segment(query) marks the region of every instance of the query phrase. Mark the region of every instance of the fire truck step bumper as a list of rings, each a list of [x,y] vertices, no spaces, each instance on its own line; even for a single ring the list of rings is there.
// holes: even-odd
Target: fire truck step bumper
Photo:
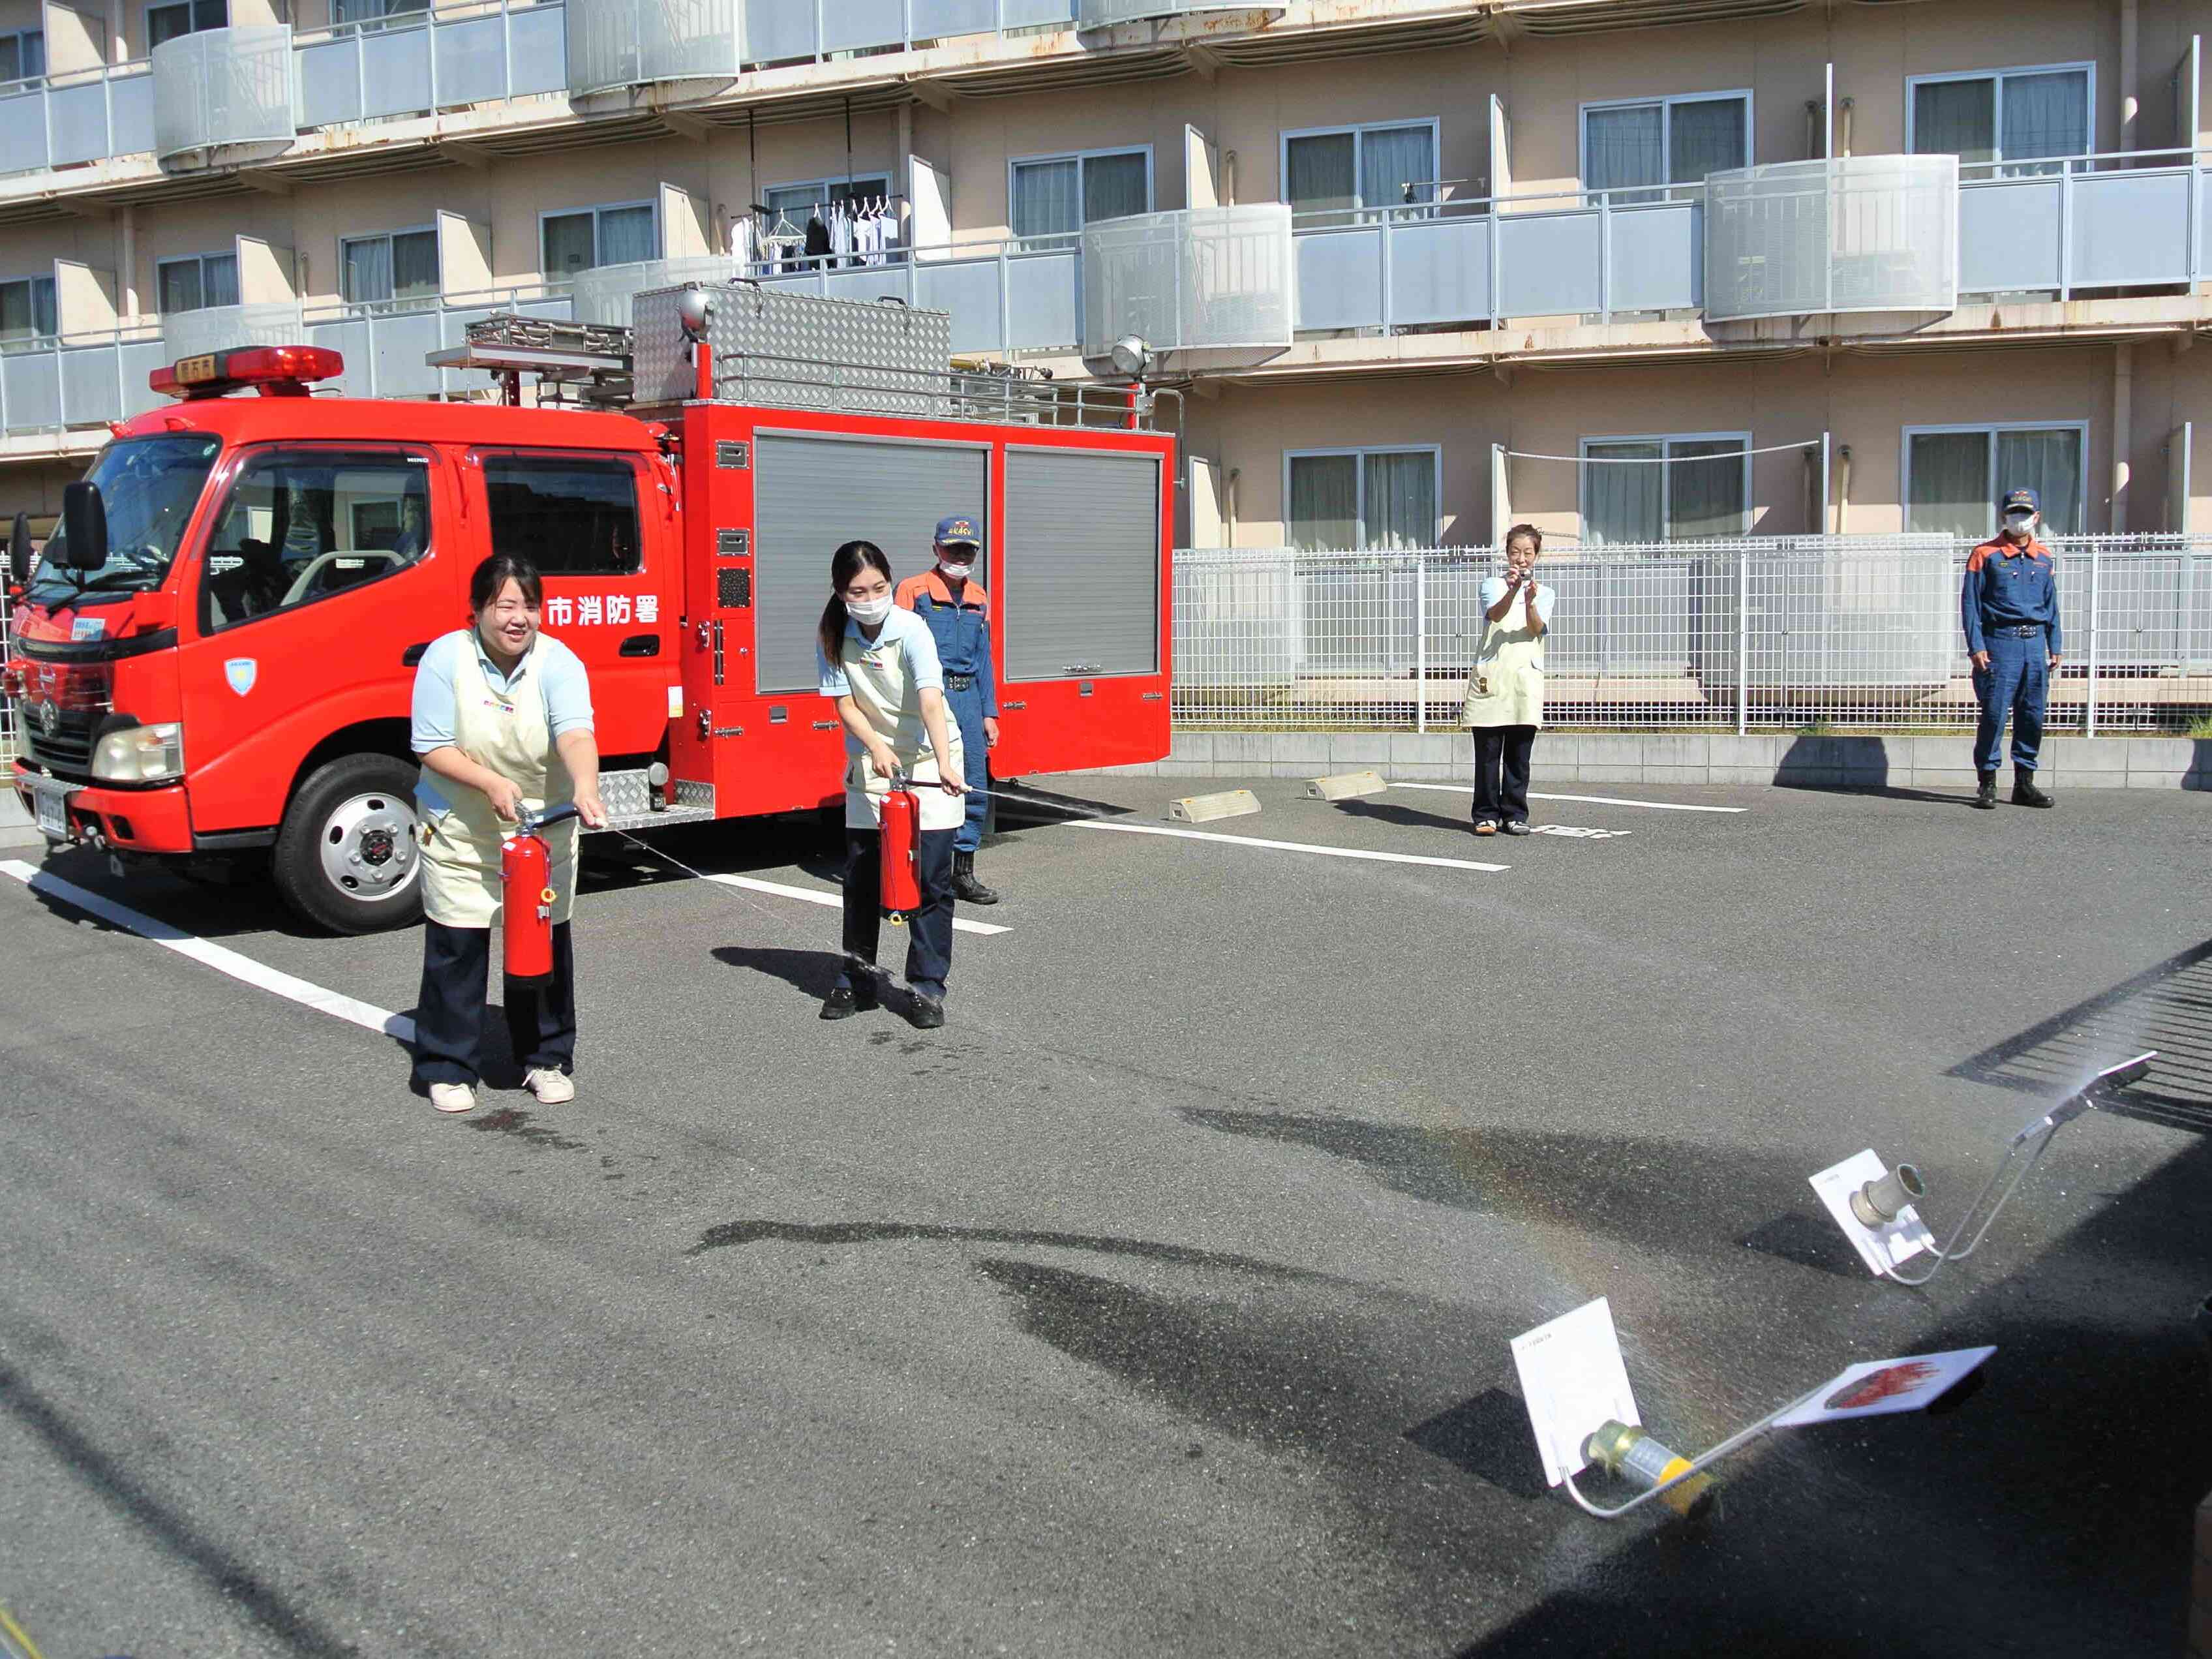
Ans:
[[[609,812],[609,830],[636,830],[675,823],[708,821],[716,817],[713,787],[708,784],[678,781],[676,803],[654,811],[654,788],[646,770],[603,772],[601,778],[601,793]]]

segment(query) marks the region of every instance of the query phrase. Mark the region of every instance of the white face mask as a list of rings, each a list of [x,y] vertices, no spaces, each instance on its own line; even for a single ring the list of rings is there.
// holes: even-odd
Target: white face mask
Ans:
[[[2032,514],[2008,514],[2004,520],[2005,528],[2008,532],[2021,536],[2032,536],[2036,517]]]
[[[886,596],[877,600],[864,602],[845,601],[846,609],[851,619],[864,626],[875,626],[886,619],[894,605],[892,598]]]
[[[975,567],[973,561],[956,562],[940,557],[938,562],[938,569],[949,579],[965,580],[972,577]]]

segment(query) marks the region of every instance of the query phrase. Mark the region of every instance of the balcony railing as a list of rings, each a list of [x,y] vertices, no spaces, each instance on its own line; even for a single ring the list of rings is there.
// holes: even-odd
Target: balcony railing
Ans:
[[[1961,292],[2043,291],[2071,299],[2075,289],[2191,284],[2211,272],[2204,228],[2212,202],[2212,155],[2184,149],[2027,162],[1962,164],[1958,209]]]
[[[1959,161],[1949,155],[1858,156],[1776,164],[1713,173],[1706,178],[1705,307],[1711,321],[1856,312],[1948,312],[1955,308],[1958,289]]]
[[[171,313],[162,318],[160,327],[165,361],[246,347],[297,344],[302,342],[303,309],[296,301],[213,307]]]
[[[161,400],[149,390],[148,375],[167,360],[161,334],[150,325],[100,335],[13,342],[0,350],[0,433],[12,438],[84,428],[98,428],[155,406]]]
[[[299,126],[305,130],[414,114],[562,90],[568,83],[564,65],[567,9],[560,4],[515,5],[498,3],[465,12],[416,12],[371,24],[346,25],[298,40],[295,46],[299,95]]]
[[[0,97],[0,175],[33,173],[153,149],[155,143],[155,86],[150,64],[142,61],[22,83]]]
[[[834,54],[882,52],[969,35],[1076,23],[1078,0],[744,0],[742,58],[748,65],[825,58]]]
[[[568,0],[566,83],[570,93],[580,95],[644,84],[699,81],[720,83],[736,79],[742,62],[742,0]]]
[[[1131,22],[1166,21],[1182,16],[1206,13],[1260,9],[1280,9],[1279,0],[1270,8],[1265,0],[1079,0],[1079,27],[1088,31]]]
[[[304,343],[337,349],[343,356],[344,374],[322,388],[343,397],[422,398],[483,389],[488,383],[481,374],[430,368],[425,361],[428,353],[465,346],[468,325],[496,313],[514,313],[554,320],[568,320],[572,313],[571,298],[539,283],[525,286],[415,300],[308,310],[302,318]]]
[[[152,52],[155,100],[154,149],[161,161],[209,166],[262,159],[290,147],[296,128],[292,32],[287,25],[234,27],[194,33],[165,41]]]
[[[1280,351],[1292,343],[1294,299],[1292,216],[1289,207],[1276,203],[1135,216],[1091,223],[1082,233],[1085,356],[1103,357],[1117,338],[1133,333],[1159,353]]]

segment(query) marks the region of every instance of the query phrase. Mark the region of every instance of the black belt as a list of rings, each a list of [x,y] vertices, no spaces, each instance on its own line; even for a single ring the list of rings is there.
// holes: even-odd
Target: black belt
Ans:
[[[1985,634],[2014,637],[2033,637],[2043,635],[2046,631],[2046,626],[2042,624],[2008,625],[1992,628],[1985,628]]]
[[[946,672],[945,678],[946,688],[954,690],[966,690],[973,688],[976,683],[976,677],[973,674]]]

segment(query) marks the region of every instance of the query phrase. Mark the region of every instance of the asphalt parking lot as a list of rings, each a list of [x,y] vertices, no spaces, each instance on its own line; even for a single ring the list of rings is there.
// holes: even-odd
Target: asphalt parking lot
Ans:
[[[551,1109],[508,1089],[457,1121],[412,1097],[395,1041],[0,878],[0,1599],[51,1659],[285,1654],[2169,1654],[2183,1646],[2193,1505],[2212,1483],[2209,1371],[2188,1316],[2212,1285],[2212,895],[2201,796],[2077,791],[2054,812],[1968,812],[1960,796],[1618,786],[1535,804],[1548,834],[1474,841],[1463,793],[1409,787],[1334,805],[1255,781],[1267,810],[1191,837],[1018,823],[981,861],[1008,900],[957,937],[947,1028],[917,1033],[889,1011],[823,1025],[837,915],[830,871],[811,824],[725,826],[655,838],[685,863],[767,886],[699,882],[599,837],[579,903],[580,1097]],[[1507,1346],[1510,1336],[1605,1295],[1649,1425],[1692,1451],[1857,1360],[1993,1342],[1999,1352],[1952,1409],[1769,1437],[1727,1465],[1717,1520],[1593,1522],[1545,1486]],[[2043,1091],[2144,1046],[2167,1054],[2135,1105],[2069,1126],[1976,1256],[1918,1291],[1871,1280],[1820,1214],[1806,1176],[1865,1146],[1921,1166],[1939,1228],[1957,1217]],[[417,937],[310,938],[263,890],[112,878],[81,853],[45,868],[198,942],[393,1014],[412,1005]],[[1168,795],[1237,783],[1089,777],[1036,781],[1127,827],[1158,828]]]

